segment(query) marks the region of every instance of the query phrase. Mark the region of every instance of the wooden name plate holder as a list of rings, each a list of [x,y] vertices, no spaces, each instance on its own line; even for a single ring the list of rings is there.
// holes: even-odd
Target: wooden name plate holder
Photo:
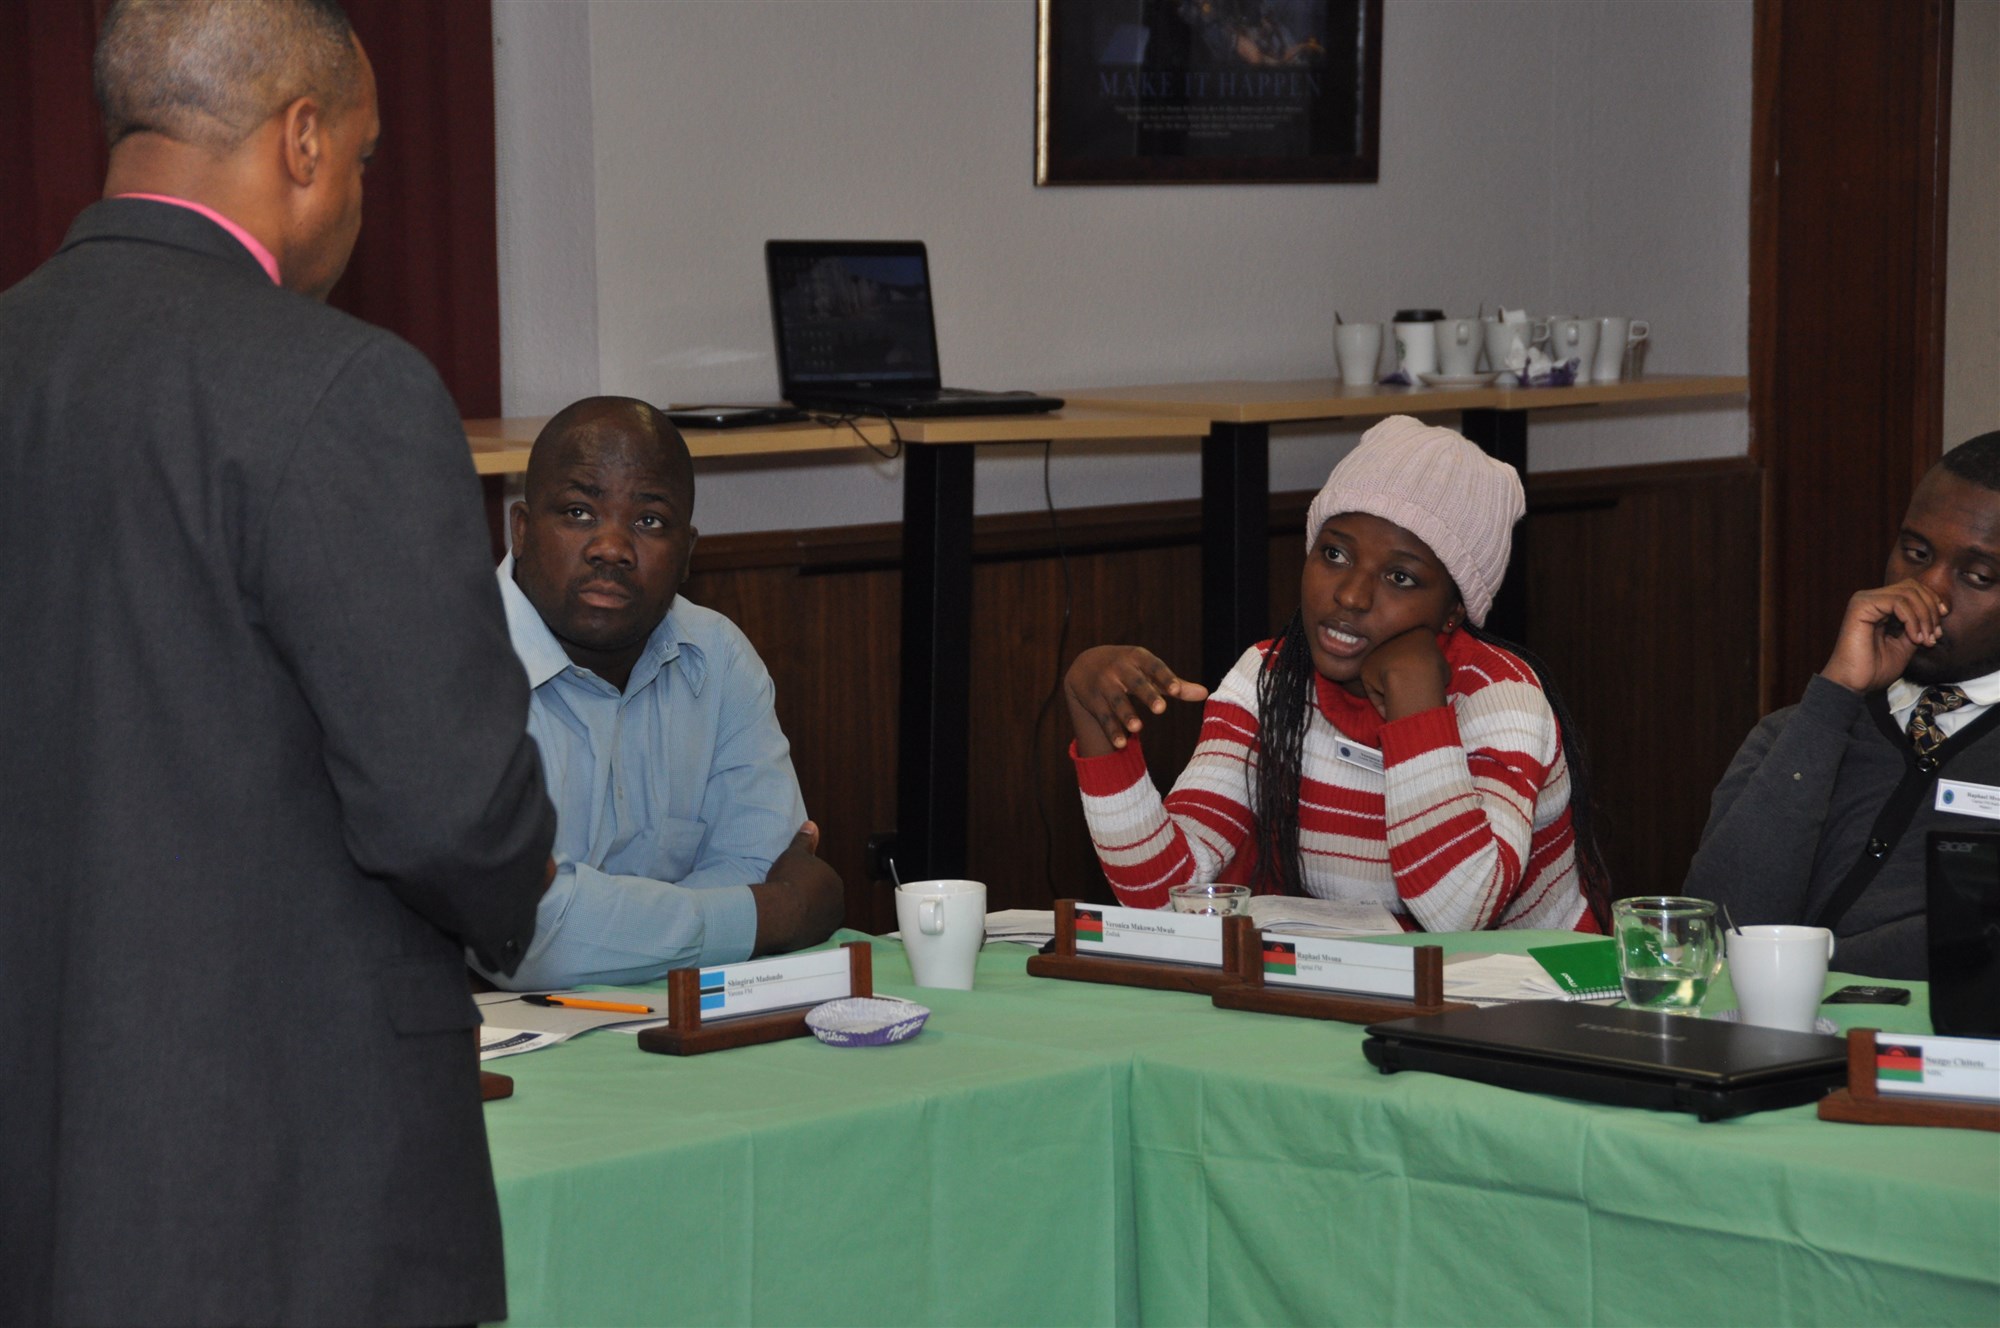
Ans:
[[[1079,952],[1077,933],[1079,901],[1064,898],[1055,902],[1054,953],[1032,955],[1027,962],[1027,972],[1033,976],[1208,994],[1235,979],[1227,939],[1217,941],[1217,963],[1213,966],[1124,953],[1089,953],[1094,941],[1086,940],[1086,950]],[[1103,916],[1109,911],[1115,918],[1138,912],[1151,919],[1155,915],[1138,910],[1112,909],[1086,904],[1081,906],[1086,922],[1095,922],[1098,935],[1103,935]],[[1159,926],[1170,928],[1185,922],[1202,922],[1203,915],[1177,914],[1158,912]],[[1216,922],[1234,921],[1217,917]],[[1191,950],[1199,943],[1188,943]]]
[[[1345,991],[1316,986],[1266,985],[1265,939],[1250,917],[1238,916],[1225,919],[1225,946],[1233,955],[1234,980],[1212,992],[1214,1004],[1222,1008],[1364,1024],[1409,1016],[1471,1009],[1476,1007],[1443,999],[1443,950],[1435,945],[1395,949],[1412,957],[1411,996]],[[1313,938],[1272,936],[1272,944],[1296,949]],[[1332,946],[1368,946],[1366,942],[1332,942]],[[1369,946],[1371,951],[1392,947]]]
[[[1819,1119],[1849,1123],[1903,1125],[2000,1131],[2000,1103],[1940,1099],[1880,1093],[1878,1085],[1877,1031],[1870,1029],[1852,1029],[1847,1035],[1849,1087],[1832,1092],[1819,1102],[1817,1112]]]
[[[804,1017],[811,1006],[844,996],[872,997],[872,948],[865,942],[844,942],[838,951],[812,952],[708,969],[675,969],[668,974],[668,1024],[639,1031],[637,1038],[641,1050],[680,1057],[810,1035]],[[781,1009],[703,1021],[703,974],[741,975],[746,986],[761,977],[777,983],[793,983],[802,999]],[[786,969],[824,968],[822,961],[844,950],[846,958],[845,982],[827,986],[824,973],[786,976]],[[713,1007],[725,1004],[717,989],[707,993]]]
[[[510,1075],[481,1070],[480,1075],[482,1101],[491,1101],[512,1097],[514,1090],[514,1082]]]

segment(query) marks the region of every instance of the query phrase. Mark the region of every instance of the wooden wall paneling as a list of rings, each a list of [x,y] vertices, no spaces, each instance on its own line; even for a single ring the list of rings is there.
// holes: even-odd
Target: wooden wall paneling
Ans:
[[[822,830],[821,854],[847,883],[847,925],[878,933],[896,930],[893,898],[870,882],[865,855],[869,834],[893,828],[895,816],[896,710],[900,574],[893,565],[863,556],[827,571],[803,568],[791,543],[752,536],[703,540],[684,593],[693,600],[727,615],[748,633],[774,678],[778,717],[788,737],[807,809]]]
[[[1711,790],[1757,718],[1758,583],[1760,475],[1746,459],[1624,472],[1569,472],[1530,477],[1528,519],[1536,552],[1526,576],[1535,647],[1565,696],[1583,735],[1595,784],[1598,832],[1617,895],[1678,892],[1707,816]]]
[[[1875,584],[1914,481],[1941,453],[1944,250],[1952,0],[1758,0],[1753,103],[1751,394],[1755,453],[1767,469],[1762,696],[1766,709],[1789,702],[1822,662],[1845,600],[1858,588]]]
[[[970,861],[979,865],[992,907],[1051,908],[1054,897],[1112,900],[1085,829],[1069,750],[1072,724],[1060,699],[1042,711],[1057,681],[1057,649],[1064,592],[1060,559],[1044,555],[981,560],[975,564],[972,723],[974,759],[969,825]],[[1114,643],[1143,644],[1176,669],[1198,677],[1200,652],[1200,556],[1189,527],[1170,545],[1071,552],[1072,617],[1061,668],[1089,646]],[[1167,789],[1193,751],[1202,707],[1178,703],[1147,723],[1141,739],[1156,783]]]

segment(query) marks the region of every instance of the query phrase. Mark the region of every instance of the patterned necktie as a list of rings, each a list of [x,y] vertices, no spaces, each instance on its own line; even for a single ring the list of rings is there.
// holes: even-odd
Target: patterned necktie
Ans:
[[[1956,686],[1926,687],[1914,708],[1907,727],[1907,732],[1918,757],[1930,757],[1945,740],[1946,736],[1935,723],[1936,715],[1956,710],[1969,702],[1966,694]]]

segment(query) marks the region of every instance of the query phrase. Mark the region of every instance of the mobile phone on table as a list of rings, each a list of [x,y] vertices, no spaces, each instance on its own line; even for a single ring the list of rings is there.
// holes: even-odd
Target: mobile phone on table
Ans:
[[[1823,1004],[1867,1004],[1908,1005],[1911,995],[1907,988],[1866,985],[1850,985],[1841,988],[1824,998]]]
[[[714,406],[670,407],[664,417],[679,428],[723,429],[794,422],[805,418],[805,413],[786,405]]]

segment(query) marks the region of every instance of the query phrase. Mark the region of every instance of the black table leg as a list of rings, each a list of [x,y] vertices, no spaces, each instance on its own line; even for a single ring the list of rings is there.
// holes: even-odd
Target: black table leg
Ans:
[[[1268,527],[1268,425],[1242,425],[1217,422],[1202,444],[1202,682],[1212,688],[1221,680],[1248,646],[1270,635]]]
[[[1485,452],[1512,465],[1525,481],[1527,470],[1527,411],[1480,408],[1461,412],[1461,432]],[[1525,576],[1528,554],[1526,521],[1514,528],[1512,553],[1506,574],[1485,624],[1495,635],[1526,645],[1528,629]]]
[[[971,446],[909,446],[904,451],[903,526],[896,867],[904,880],[962,878],[966,871],[974,450]]]

